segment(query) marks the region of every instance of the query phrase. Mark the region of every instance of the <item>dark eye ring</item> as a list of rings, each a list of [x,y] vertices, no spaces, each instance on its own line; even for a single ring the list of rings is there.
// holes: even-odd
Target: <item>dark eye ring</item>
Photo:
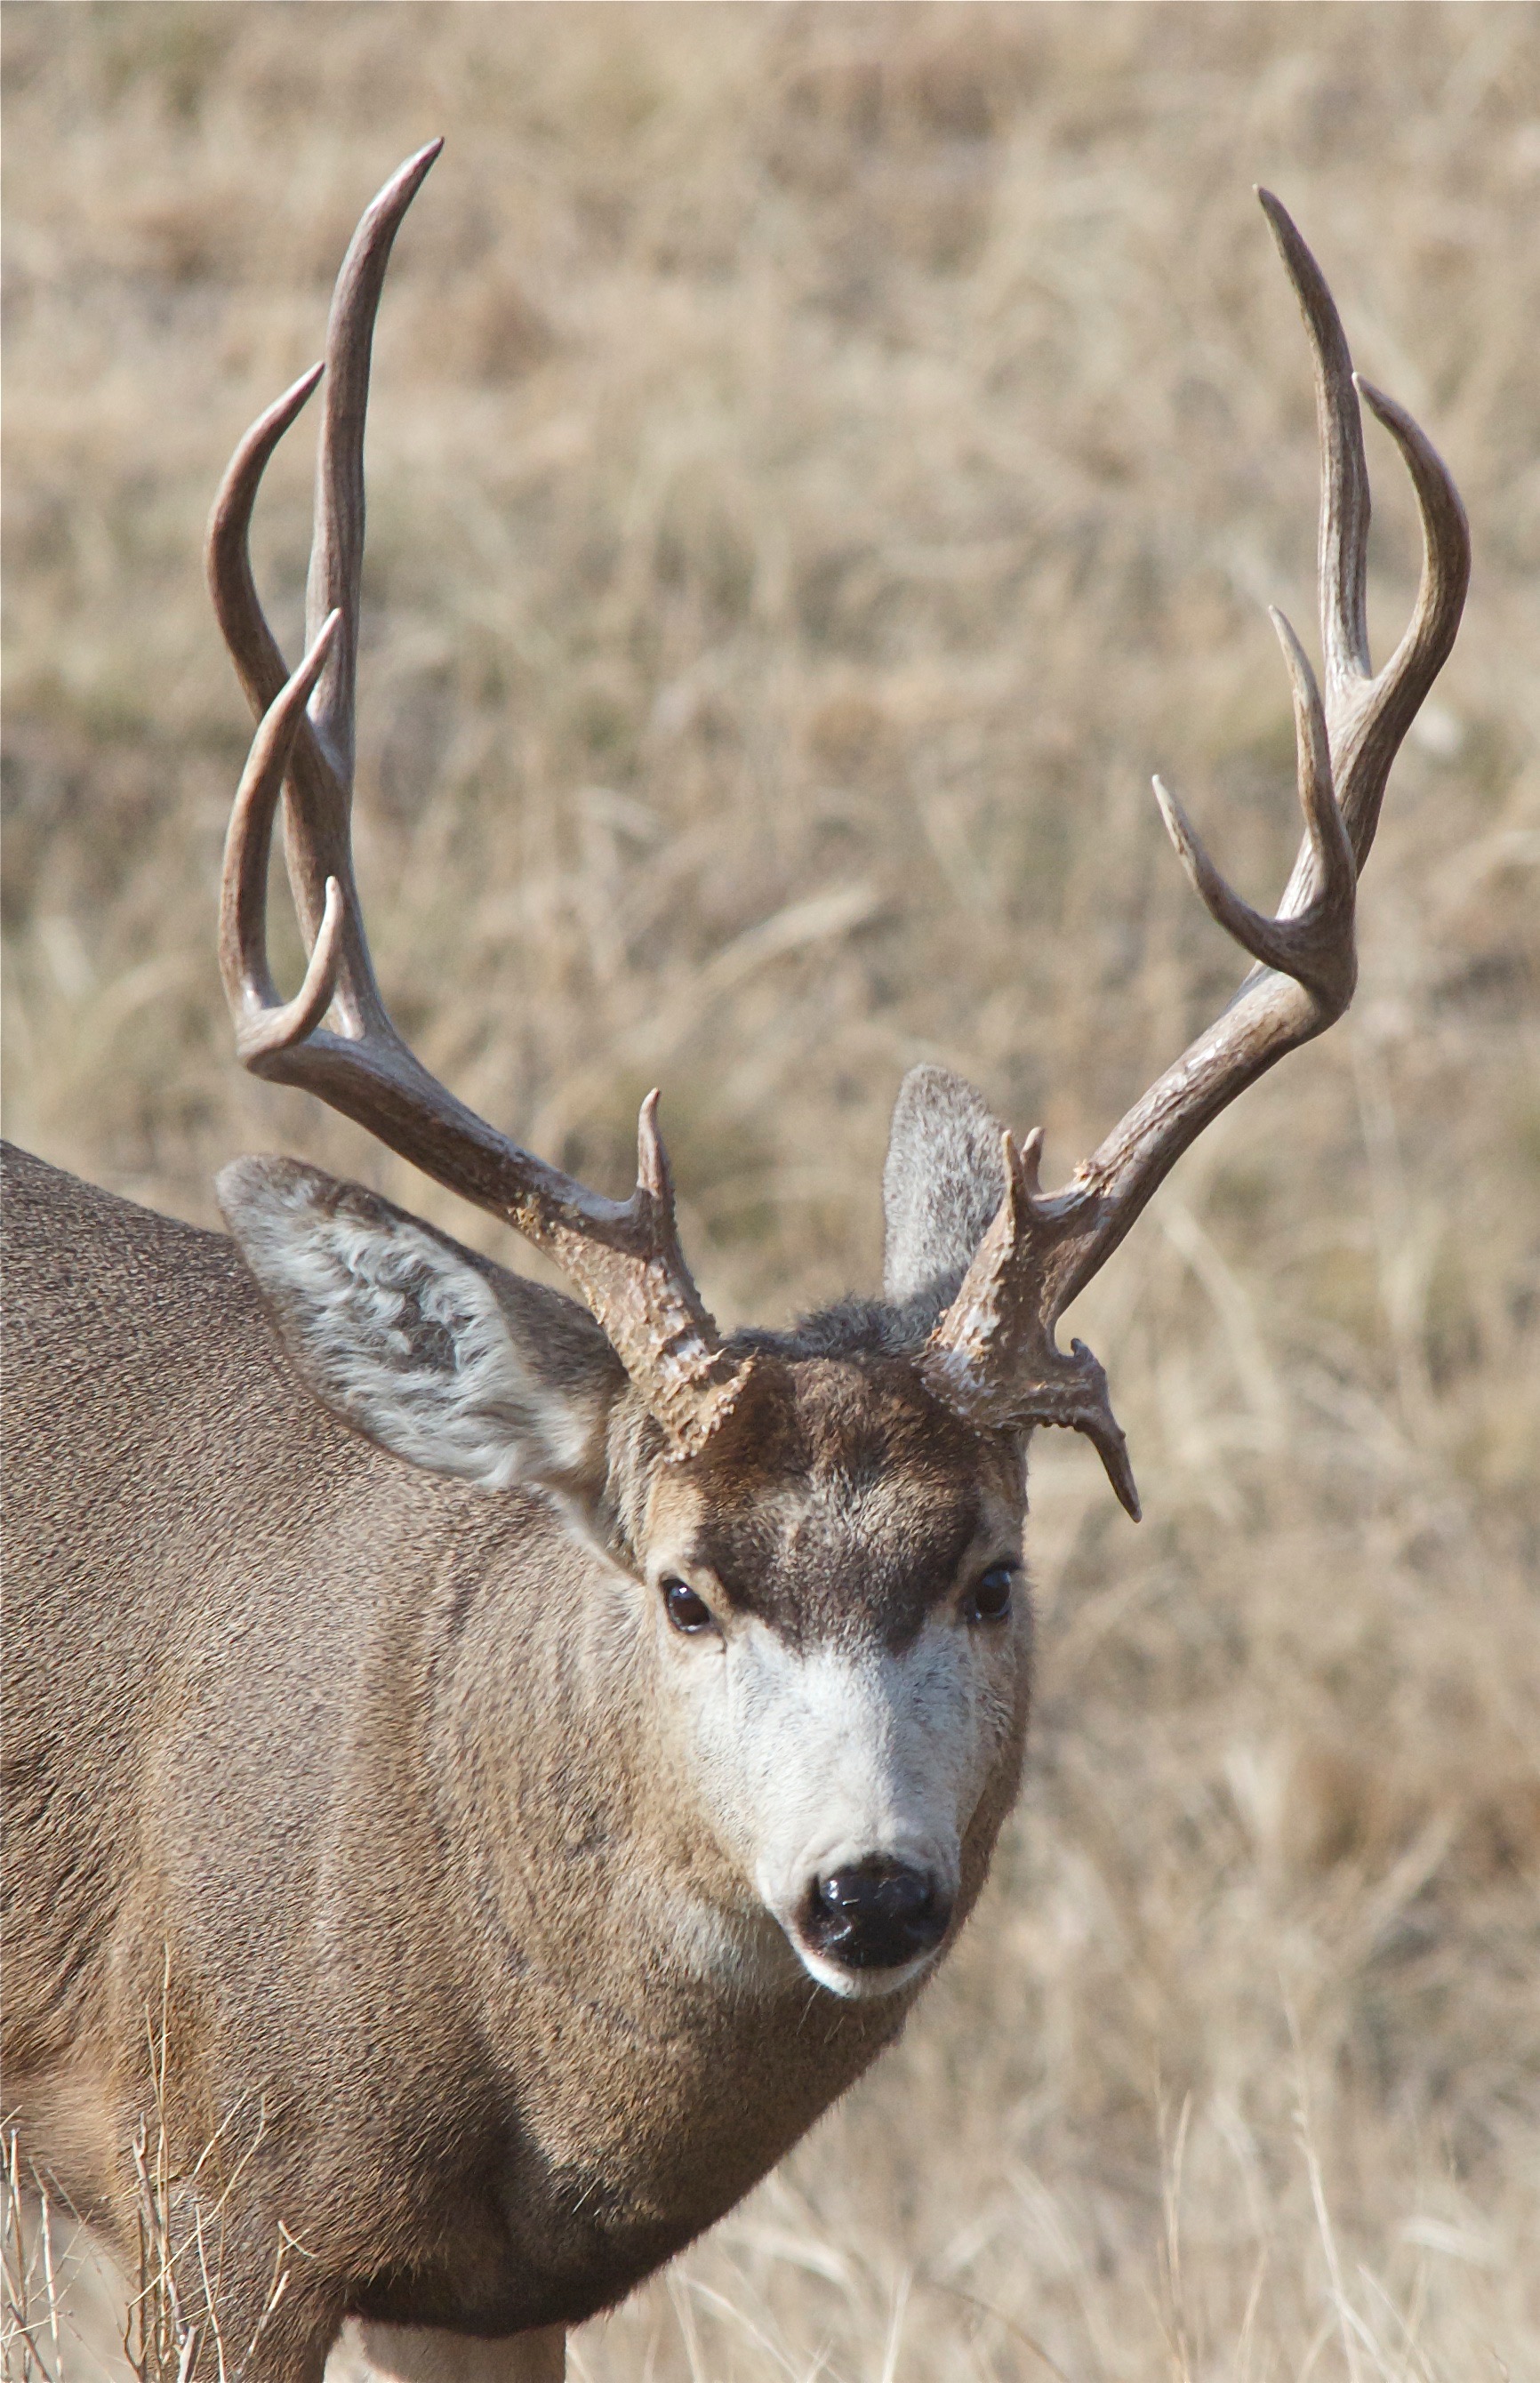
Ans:
[[[709,1607],[686,1583],[675,1576],[670,1575],[661,1580],[660,1586],[669,1619],[674,1627],[685,1635],[696,1635],[713,1626],[713,1617]]]
[[[1016,1568],[1014,1564],[1004,1563],[992,1566],[979,1578],[966,1611],[968,1621],[991,1624],[1004,1622],[1009,1615]]]

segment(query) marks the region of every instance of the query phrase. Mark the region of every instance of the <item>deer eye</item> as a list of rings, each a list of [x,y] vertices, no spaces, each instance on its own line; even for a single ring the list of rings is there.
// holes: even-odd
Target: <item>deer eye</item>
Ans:
[[[660,1586],[669,1619],[674,1627],[685,1635],[696,1635],[713,1626],[713,1615],[704,1599],[677,1576],[665,1576]]]
[[[992,1566],[980,1576],[964,1610],[966,1620],[976,1623],[999,1623],[1007,1618],[1011,1609],[1013,1588],[1016,1567],[1008,1563]]]

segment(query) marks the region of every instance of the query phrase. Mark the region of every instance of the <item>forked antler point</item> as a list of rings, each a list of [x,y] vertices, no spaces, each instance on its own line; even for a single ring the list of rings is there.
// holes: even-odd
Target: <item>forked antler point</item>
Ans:
[[[628,1203],[605,1200],[494,1131],[428,1075],[397,1034],[376,986],[353,883],[350,830],[358,612],[363,532],[363,450],[373,329],[390,250],[405,213],[443,143],[436,139],[406,161],[366,208],[340,268],[328,320],[326,358],[265,411],[240,444],[216,502],[209,533],[209,573],[216,612],[259,722],[227,839],[220,958],[242,1061],[268,1078],[313,1091],[450,1189],[511,1222],[570,1273],[678,1454],[696,1453],[737,1400],[752,1362],[728,1357],[677,1243],[671,1175],[651,1093],[638,1117],[638,1189]],[[314,633],[299,670],[289,675],[254,590],[248,552],[250,519],[263,469],[321,378],[325,380],[307,611]],[[313,946],[301,992],[285,1005],[274,991],[265,946],[268,850],[277,799],[288,782],[290,880]],[[338,1031],[322,1022],[335,1004]]]
[[[1287,619],[1272,612],[1290,678],[1304,838],[1276,917],[1268,918],[1241,899],[1214,865],[1181,804],[1158,776],[1152,783],[1165,825],[1189,878],[1213,917],[1258,965],[1224,1012],[1148,1090],[1058,1195],[1024,1197],[1007,1137],[1005,1194],[952,1304],[938,1324],[926,1355],[933,1386],[974,1420],[1070,1422],[1095,1440],[1118,1495],[1132,1514],[1139,1511],[1121,1433],[1113,1420],[1101,1366],[1078,1341],[1066,1359],[1053,1339],[1058,1316],[1115,1249],[1182,1151],[1232,1099],[1287,1052],[1326,1028],[1349,1006],[1356,978],[1354,916],[1357,881],[1374,835],[1386,780],[1398,745],[1452,644],[1469,574],[1469,538],[1462,507],[1446,466],[1410,414],[1354,375],[1342,325],[1321,269],[1277,198],[1257,190],[1306,323],[1314,359],[1322,486],[1319,559],[1324,693]],[[1372,676],[1364,599],[1370,501],[1359,394],[1397,441],[1416,490],[1423,525],[1424,562],[1413,618],[1387,665]]]

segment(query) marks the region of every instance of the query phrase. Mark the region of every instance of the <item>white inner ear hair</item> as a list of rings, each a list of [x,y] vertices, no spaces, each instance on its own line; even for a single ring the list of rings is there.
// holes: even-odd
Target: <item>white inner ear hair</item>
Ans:
[[[326,1180],[324,1203],[303,1176],[265,1179],[249,1166],[224,1202],[231,1228],[273,1312],[296,1370],[318,1396],[349,1423],[407,1462],[496,1490],[574,1474],[580,1468],[599,1418],[598,1398],[573,1385],[557,1385],[519,1344],[491,1286],[473,1266],[411,1219],[351,1212]]]

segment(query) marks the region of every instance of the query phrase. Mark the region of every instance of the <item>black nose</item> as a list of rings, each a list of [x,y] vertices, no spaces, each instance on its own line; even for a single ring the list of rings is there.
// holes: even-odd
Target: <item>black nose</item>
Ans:
[[[901,1966],[933,1949],[944,1934],[950,1916],[950,1902],[930,1874],[917,1867],[889,1858],[875,1858],[844,1866],[814,1882],[804,1920],[805,1933],[814,1949],[851,1969],[881,1969]]]

